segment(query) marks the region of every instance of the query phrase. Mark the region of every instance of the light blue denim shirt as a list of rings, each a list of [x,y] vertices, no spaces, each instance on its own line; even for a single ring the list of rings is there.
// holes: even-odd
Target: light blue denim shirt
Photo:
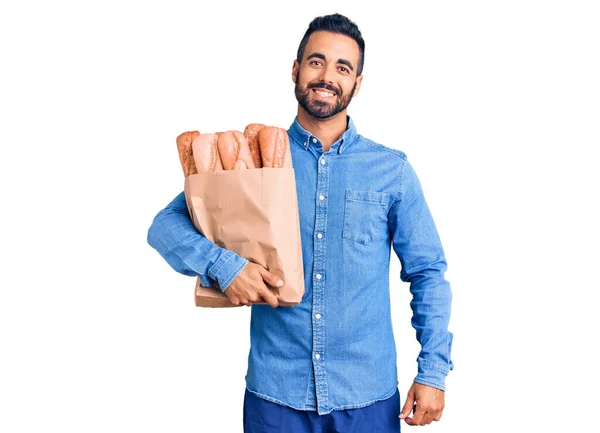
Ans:
[[[352,120],[348,117],[348,128],[326,153],[319,139],[304,129],[295,119],[288,131],[296,180],[305,282],[305,292],[300,305],[274,308],[267,305],[251,305],[250,342],[246,383],[248,390],[265,399],[300,410],[316,410],[320,415],[336,410],[362,407],[393,395],[398,387],[396,349],[392,326],[389,283],[391,249],[397,254],[401,263],[401,281],[410,282],[412,323],[422,348],[417,358],[418,372],[414,381],[445,390],[445,378],[453,366],[450,356],[453,335],[448,330],[452,290],[444,277],[446,262],[441,242],[417,177],[403,152],[376,143],[358,134]],[[148,234],[148,241],[176,271],[186,275],[200,276],[202,285],[211,286],[216,280],[224,291],[248,261],[214,244],[197,232],[189,217],[184,196],[182,192],[155,217]]]

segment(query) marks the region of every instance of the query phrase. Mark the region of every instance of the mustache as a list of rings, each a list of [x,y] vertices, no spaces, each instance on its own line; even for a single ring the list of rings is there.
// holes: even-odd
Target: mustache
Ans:
[[[330,85],[323,83],[316,83],[311,85],[310,86],[309,84],[308,89],[315,89],[319,88],[327,90],[334,93],[338,96],[340,96],[341,92],[336,88]]]

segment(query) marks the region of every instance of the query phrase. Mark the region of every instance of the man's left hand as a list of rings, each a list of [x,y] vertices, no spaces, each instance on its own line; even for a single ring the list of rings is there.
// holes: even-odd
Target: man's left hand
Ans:
[[[407,397],[399,418],[404,419],[407,424],[413,426],[422,426],[430,424],[433,421],[439,421],[441,417],[444,406],[444,391],[430,386],[420,384],[414,382],[408,392]],[[412,410],[413,416],[409,417]]]

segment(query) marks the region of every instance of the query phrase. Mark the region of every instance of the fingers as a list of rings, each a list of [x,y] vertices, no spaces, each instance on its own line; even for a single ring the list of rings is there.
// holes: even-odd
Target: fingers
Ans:
[[[267,284],[274,287],[281,287],[284,283],[279,277],[265,269],[262,265],[248,263],[247,268],[249,269],[244,268],[240,274],[234,279],[229,288],[225,290],[225,293],[231,301],[233,305],[237,306],[241,305],[250,306],[258,302],[266,302],[274,308],[279,307],[279,302],[276,296],[269,288]]]
[[[405,421],[410,425],[415,426],[423,426],[430,423],[431,420],[426,411],[420,408],[418,402],[413,409],[413,414],[412,418],[408,417]]]
[[[284,283],[280,278],[263,268],[259,268],[260,270],[261,275],[264,281],[274,287],[281,287],[285,284]]]
[[[284,285],[284,283],[281,279],[264,268],[259,266],[259,271],[264,282],[272,286],[276,287],[280,287]],[[262,286],[257,292],[257,296],[262,297],[270,306],[274,308],[278,307],[279,303],[277,298],[267,286]]]
[[[260,295],[261,295],[261,289],[263,288],[259,288],[253,293],[248,293],[247,298],[247,299],[243,304],[243,305],[250,306],[254,304],[254,303],[261,302],[262,298]]]
[[[412,426],[419,425],[419,424],[415,422],[415,418],[417,413],[416,404],[411,408],[412,413],[413,411],[413,415],[412,417],[408,416],[407,415],[404,419],[407,424]],[[410,415],[410,410],[409,413]]]
[[[404,417],[406,424],[413,426],[424,426],[429,424],[434,421],[439,421],[441,418],[442,411],[436,411],[424,409],[418,402],[412,407],[413,413],[413,417]],[[404,412],[404,408],[401,415],[401,419]]]
[[[267,303],[272,307],[274,308],[278,307],[279,303],[277,297],[271,292],[272,291],[265,286],[264,287],[259,289],[258,294],[262,296]]]
[[[242,305],[247,306],[251,306],[255,302],[257,302],[260,298],[257,293],[252,294],[252,292],[246,289],[245,286],[240,285],[236,285],[235,286],[233,282],[224,292],[234,306],[238,306]]]
[[[400,415],[399,418],[402,419],[406,419],[410,414],[413,409],[415,402],[415,398],[414,393],[411,388],[407,394],[407,398],[404,405]]]

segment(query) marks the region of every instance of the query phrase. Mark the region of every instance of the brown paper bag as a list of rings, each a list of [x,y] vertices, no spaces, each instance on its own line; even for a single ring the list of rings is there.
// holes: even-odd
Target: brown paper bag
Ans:
[[[290,168],[266,168],[227,170],[194,174],[186,177],[184,190],[189,212],[194,225],[203,235],[219,246],[233,251],[252,262],[259,264],[282,279],[285,284],[280,288],[267,285],[278,298],[280,306],[294,306],[301,302],[304,292],[304,281],[298,208],[294,169]],[[219,287],[202,287],[197,277],[195,292],[195,305],[201,307],[235,307]]]

